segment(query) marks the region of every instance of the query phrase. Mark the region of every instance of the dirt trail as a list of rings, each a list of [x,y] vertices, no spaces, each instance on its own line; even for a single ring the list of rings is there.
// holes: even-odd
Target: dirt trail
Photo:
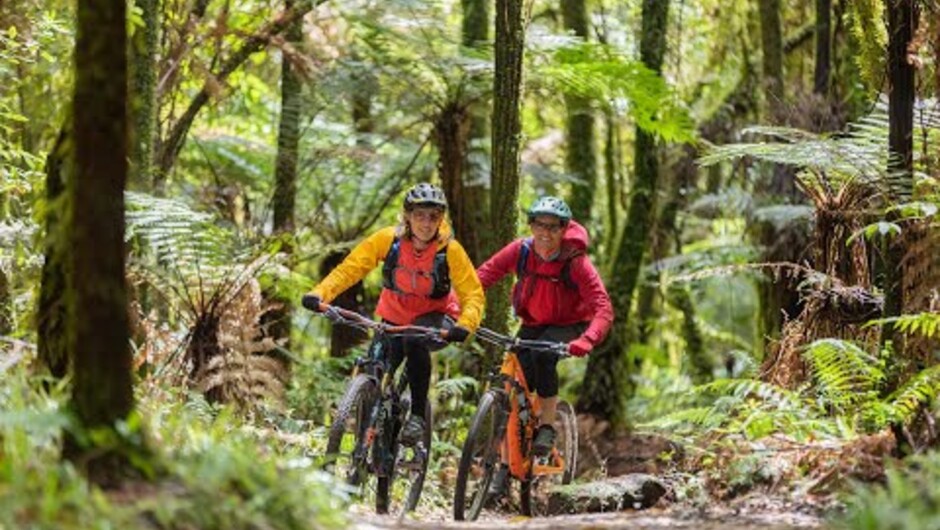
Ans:
[[[353,528],[357,530],[411,529],[418,530],[444,529],[503,530],[515,529],[524,530],[560,529],[569,530],[592,530],[628,528],[632,530],[659,529],[736,530],[756,529],[767,530],[792,530],[806,528],[825,528],[822,520],[813,516],[797,513],[775,513],[743,515],[734,512],[701,514],[691,513],[680,513],[673,510],[658,510],[654,509],[641,512],[626,512],[559,516],[547,518],[501,517],[491,516],[473,523],[457,523],[441,515],[421,521],[407,520],[400,523],[394,518],[384,518],[372,515],[356,515]]]

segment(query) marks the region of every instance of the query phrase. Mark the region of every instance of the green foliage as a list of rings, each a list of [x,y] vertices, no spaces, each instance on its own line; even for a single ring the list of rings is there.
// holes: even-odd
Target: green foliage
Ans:
[[[886,379],[884,367],[892,352],[888,348],[875,357],[852,342],[834,339],[821,339],[807,346],[803,354],[813,381],[793,391],[754,379],[720,379],[672,396],[680,409],[645,424],[653,428],[701,434],[701,430],[743,434],[750,439],[759,439],[774,433],[782,433],[799,438],[855,437],[860,432],[877,432],[893,422],[909,422],[921,408],[933,402],[940,394],[940,367],[927,368],[905,382],[892,395],[882,396]]]
[[[909,314],[870,321],[867,326],[879,326],[892,323],[895,329],[905,334],[918,335],[928,338],[934,338],[940,336],[940,313],[922,312],[923,313]]]
[[[268,528],[276,529],[341,528],[345,526],[342,509],[346,499],[331,478],[315,470],[313,460],[304,457],[309,439],[295,439],[262,423],[246,423],[227,409],[214,407],[199,398],[157,385],[155,380],[144,380],[137,390],[144,421],[141,427],[155,453],[153,464],[164,471],[149,483],[129,478],[123,489],[109,493],[90,485],[70,463],[58,461],[62,434],[69,424],[63,409],[68,398],[66,381],[48,382],[34,377],[30,366],[36,359],[21,351],[0,367],[0,524],[5,528],[59,529],[63,530],[123,528],[189,529]]]
[[[566,93],[579,95],[609,106],[615,110],[627,108],[638,126],[671,142],[686,142],[693,138],[694,125],[687,110],[663,79],[639,61],[628,59],[613,47],[589,43],[575,43],[555,49],[548,60],[536,62],[534,72],[536,84],[541,83],[552,89],[559,89]]]
[[[838,529],[875,530],[940,529],[940,512],[936,509],[940,502],[940,489],[936,488],[940,480],[940,455],[933,452],[926,455],[916,456],[894,465],[887,472],[887,479],[884,484],[866,485],[857,485],[847,500],[847,509],[843,515],[836,516],[833,527]]]
[[[886,50],[888,39],[884,11],[884,3],[877,0],[855,0],[846,4],[846,17],[852,39],[852,45],[858,51],[852,55],[861,73],[861,77],[869,90],[873,91],[882,90],[887,69],[886,62]]]

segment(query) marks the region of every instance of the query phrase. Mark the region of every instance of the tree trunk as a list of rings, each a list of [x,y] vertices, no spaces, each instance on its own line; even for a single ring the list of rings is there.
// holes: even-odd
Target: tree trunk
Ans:
[[[816,52],[814,74],[814,92],[824,97],[828,95],[831,66],[831,28],[832,0],[816,0]]]
[[[281,249],[288,257],[288,268],[293,268],[293,234],[295,226],[295,202],[296,198],[301,115],[302,111],[302,86],[300,77],[286,54],[282,53],[281,62],[281,112],[278,131],[277,150],[275,165],[275,183],[273,201],[273,233],[282,236],[283,245]],[[273,304],[273,308],[262,314],[261,322],[267,336],[272,338],[289,351],[292,315],[290,300],[275,296],[273,292],[265,292],[264,297]],[[286,30],[287,43],[298,45],[302,40],[302,19],[296,19]],[[289,357],[269,351],[271,356],[277,359],[285,369],[289,369]],[[293,2],[288,0],[285,4],[287,10],[291,10]]]
[[[466,224],[471,227],[470,234],[464,234],[460,240],[473,263],[481,263],[484,259],[486,250],[492,246],[488,239],[488,231],[480,228],[490,226],[487,189],[490,184],[490,168],[488,164],[489,117],[488,110],[481,102],[473,101],[467,109],[470,117],[470,128],[464,158],[462,202]],[[468,49],[485,49],[490,39],[490,0],[462,0],[463,19],[462,24],[462,45]]]
[[[472,122],[471,117],[463,103],[459,101],[450,101],[437,115],[434,125],[434,142],[439,154],[438,163],[438,171],[449,207],[449,214],[456,239],[463,245],[471,249],[477,248],[476,240],[479,233],[479,225],[474,225],[469,210],[474,206],[466,201],[465,185],[463,173],[465,167]]]
[[[572,185],[570,204],[574,219],[580,220],[587,226],[591,226],[591,213],[597,177],[595,146],[595,118],[589,100],[583,97],[570,95],[565,97],[567,112],[566,124],[567,140],[566,169],[569,175],[576,180]],[[585,0],[562,0],[561,4],[564,28],[587,42],[589,35],[589,18]]]
[[[915,70],[908,60],[908,49],[916,29],[918,15],[915,0],[889,0],[887,4],[888,33],[889,128],[888,197],[889,205],[910,201],[913,189],[913,109],[915,98]],[[903,291],[904,272],[901,259],[906,252],[903,237],[888,242],[885,254],[884,317],[900,316],[904,308]],[[894,342],[895,353],[888,368],[887,393],[892,392],[911,369],[907,364],[901,332],[897,333],[891,325],[885,325],[883,332],[883,340]],[[897,221],[897,216],[894,211],[887,214],[887,221]]]
[[[131,46],[131,68],[133,76],[131,107],[131,111],[134,128],[130,147],[131,173],[130,184],[137,189],[148,190],[152,183],[152,168],[154,155],[157,111],[156,104],[156,85],[157,69],[156,60],[159,44],[159,0],[136,0],[136,5],[140,12],[143,26],[136,31]]]
[[[780,0],[759,0],[759,8],[761,27],[761,37],[763,57],[763,73],[765,104],[769,109],[779,109],[783,101],[783,43],[780,7]]]
[[[66,309],[65,302],[66,280],[69,257],[67,237],[63,223],[64,212],[68,211],[68,196],[65,192],[66,183],[70,174],[73,147],[70,135],[70,125],[62,128],[52,149],[46,159],[46,199],[47,207],[44,214],[44,259],[42,267],[39,298],[37,308],[37,344],[38,356],[53,377],[58,379],[66,376],[69,366],[69,360],[66,342]],[[72,122],[69,115],[68,123]]]
[[[0,267],[0,336],[10,335],[14,327],[14,317],[12,309],[12,297],[11,288],[8,276],[4,270]]]
[[[621,185],[619,181],[617,149],[619,144],[618,133],[619,129],[612,111],[608,110],[604,112],[606,135],[604,153],[607,201],[607,215],[608,235],[605,246],[610,254],[615,245],[618,229],[618,207]]]
[[[124,191],[128,173],[126,3],[106,0],[79,0],[75,63],[76,74],[73,113],[73,136],[75,144],[75,178],[68,182],[71,209],[70,216],[71,274],[67,279],[68,350],[72,359],[73,390],[71,405],[80,424],[86,429],[107,429],[120,438],[114,423],[126,418],[133,409],[131,362],[124,260]],[[126,452],[110,448],[80,447],[74,440],[67,454],[75,461],[86,465],[90,480],[111,485],[126,462]],[[96,437],[89,437],[88,442],[94,445]]]
[[[513,240],[516,234],[518,193],[520,176],[521,130],[521,109],[523,89],[523,64],[525,29],[523,13],[523,2],[519,0],[496,0],[495,74],[494,79],[492,126],[492,179],[490,207],[492,241],[488,254],[492,254],[502,246]],[[508,278],[487,291],[486,316],[485,326],[500,332],[506,332],[510,298]],[[491,352],[490,359],[484,364],[488,366],[495,362],[495,352]]]
[[[763,59],[763,74],[765,121],[778,125],[785,123],[783,64],[783,48],[780,0],[759,0]],[[758,289],[761,307],[759,323],[760,335],[767,340],[779,335],[782,329],[785,315],[787,319],[797,318],[799,311],[799,295],[791,278],[777,278],[768,273]],[[762,262],[799,262],[808,237],[806,233],[793,226],[778,229],[768,220],[759,225],[756,233],[759,243],[764,249]],[[770,181],[764,188],[765,197],[775,203],[784,202],[794,204],[804,201],[796,187],[795,170],[787,166],[777,164],[772,166]]]
[[[610,284],[610,293],[617,318],[608,344],[598,350],[590,357],[584,378],[579,409],[606,418],[624,426],[627,422],[622,405],[633,395],[635,389],[631,380],[634,364],[627,359],[629,317],[633,294],[637,284],[645,251],[649,245],[658,186],[658,157],[655,138],[637,126],[635,143],[634,168],[635,177],[628,215],[614,259]],[[666,45],[666,35],[669,0],[644,0],[642,10],[642,30],[640,46],[641,59],[646,66],[657,73],[661,72]]]

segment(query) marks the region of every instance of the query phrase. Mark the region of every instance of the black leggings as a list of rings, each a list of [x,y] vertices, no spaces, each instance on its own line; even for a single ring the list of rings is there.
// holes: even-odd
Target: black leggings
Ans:
[[[558,357],[554,353],[542,351],[522,350],[517,355],[523,370],[529,389],[543,398],[557,397],[559,385],[557,370]],[[588,323],[578,323],[573,325],[561,326],[522,326],[517,334],[518,338],[528,340],[536,340],[568,343],[581,335],[587,327]]]
[[[440,350],[447,344],[443,339],[439,340],[420,338],[407,338],[394,335],[386,338],[388,360],[391,366],[391,373],[394,374],[403,361],[407,358],[405,370],[409,388],[411,389],[411,413],[423,418],[427,402],[432,366],[430,352]],[[453,320],[448,316],[441,313],[429,313],[418,317],[413,325],[447,329],[453,326]],[[375,340],[369,349],[376,347]]]

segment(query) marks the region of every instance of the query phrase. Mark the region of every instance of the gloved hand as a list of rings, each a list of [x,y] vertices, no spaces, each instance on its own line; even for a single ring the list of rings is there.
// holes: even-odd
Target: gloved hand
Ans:
[[[462,343],[470,336],[470,331],[460,326],[454,326],[448,330],[445,336],[445,340],[449,342]]]
[[[322,302],[319,296],[311,294],[305,294],[302,298],[302,305],[306,308],[314,312],[321,312],[320,306]]]
[[[570,355],[577,357],[583,357],[589,354],[593,349],[593,344],[584,337],[579,337],[569,343],[568,348]]]

